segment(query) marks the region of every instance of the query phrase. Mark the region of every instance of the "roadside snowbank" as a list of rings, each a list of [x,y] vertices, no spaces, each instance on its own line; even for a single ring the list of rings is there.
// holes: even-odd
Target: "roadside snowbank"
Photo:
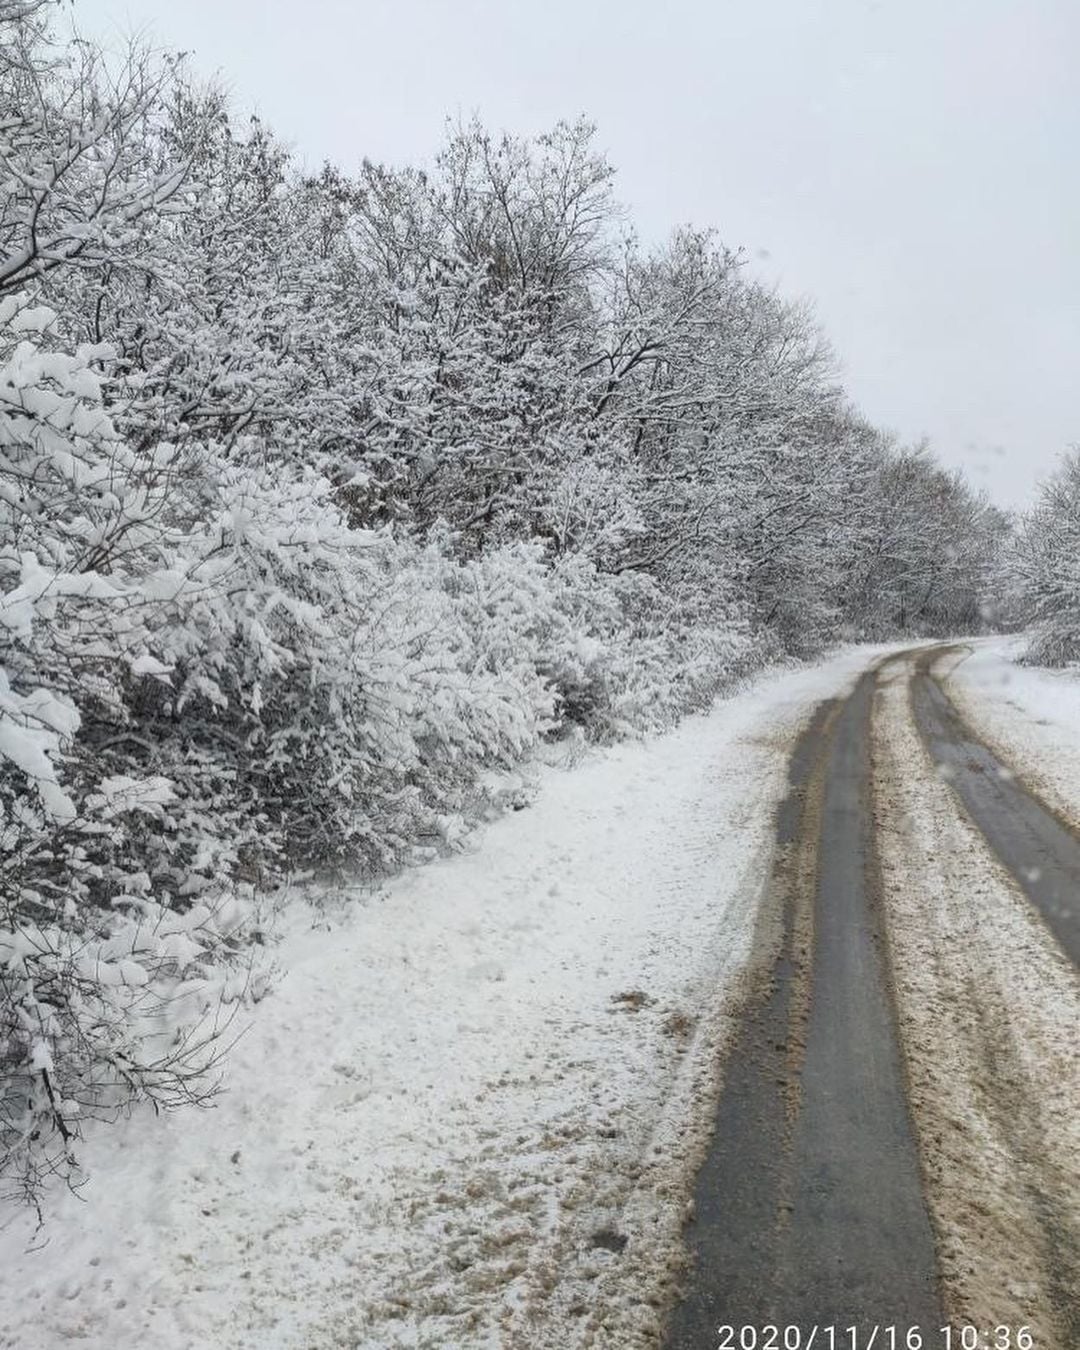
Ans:
[[[757,899],[768,872],[773,806],[783,792],[786,751],[813,704],[844,689],[876,652],[851,649],[817,669],[775,673],[666,736],[592,755],[574,769],[540,769],[535,802],[473,836],[469,852],[406,873],[377,895],[347,894],[320,915],[304,907],[278,956],[286,975],[230,1058],[227,1092],[214,1110],[155,1119],[146,1112],[87,1139],[82,1158],[92,1178],[81,1199],[59,1196],[43,1234],[21,1213],[0,1234],[0,1345],[41,1350],[71,1341],[98,1347],[452,1347],[647,1344],[663,1300],[695,1165],[708,1132],[728,1006],[751,948]]]
[[[1073,826],[1080,827],[1080,669],[1053,670],[1019,665],[1015,662],[1028,645],[1028,638],[1022,635],[978,640],[965,645],[964,655],[949,656],[938,665],[938,673],[947,673],[946,686],[966,721],[979,736]]]

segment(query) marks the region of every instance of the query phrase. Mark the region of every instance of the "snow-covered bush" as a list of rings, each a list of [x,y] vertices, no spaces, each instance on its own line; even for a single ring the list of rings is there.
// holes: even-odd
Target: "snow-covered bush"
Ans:
[[[685,599],[666,593],[651,577],[635,572],[614,575],[602,572],[587,557],[572,555],[558,560],[551,573],[559,622],[548,624],[540,665],[558,693],[560,713],[565,722],[580,726],[591,740],[607,741],[668,728],[687,712],[702,710],[754,660],[755,642],[734,615],[713,615],[712,625]]]
[[[145,1096],[166,1104],[202,1095],[214,1054],[214,1000],[226,970],[245,960],[238,886],[275,877],[294,863],[384,869],[455,835],[489,769],[512,765],[569,720],[599,738],[662,725],[701,700],[702,673],[674,652],[654,585],[640,576],[606,577],[582,555],[564,555],[554,567],[542,543],[513,543],[462,558],[451,530],[441,526],[423,540],[350,526],[328,480],[290,463],[269,467],[267,445],[254,439],[134,450],[118,432],[101,396],[113,353],[102,345],[64,352],[49,312],[11,297],[0,312],[0,513],[0,619],[7,638],[0,681],[0,804],[3,835],[0,1013],[5,1041],[4,1171],[32,1189],[44,1168],[66,1167],[80,1121]],[[711,689],[728,670],[727,651],[703,677]]]
[[[165,669],[149,652],[152,640],[141,576],[149,558],[163,563],[167,544],[159,519],[167,501],[167,454],[139,461],[118,437],[103,408],[97,365],[111,354],[101,347],[64,352],[50,340],[53,314],[11,295],[0,302],[0,822],[0,1176],[33,1197],[43,1173],[54,1168],[72,1174],[70,1145],[84,1116],[110,1112],[143,1095],[166,1104],[208,1092],[222,970],[248,961],[242,936],[246,910],[222,889],[199,906],[175,904],[143,843],[168,816],[175,785],[153,771],[109,774],[84,733],[108,719],[124,722],[129,691]]]

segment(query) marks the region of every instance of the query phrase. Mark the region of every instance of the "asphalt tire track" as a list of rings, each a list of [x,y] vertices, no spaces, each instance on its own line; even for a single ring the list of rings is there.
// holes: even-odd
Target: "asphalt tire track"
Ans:
[[[800,1326],[888,1323],[941,1326],[933,1232],[926,1209],[892,1007],[870,814],[869,726],[875,674],[870,671],[841,705],[824,705],[804,735],[792,760],[791,790],[778,819],[780,857],[771,892],[772,913],[781,915],[785,935],[778,958],[727,1065],[714,1140],[699,1178],[687,1240],[695,1259],[689,1292],[673,1316],[668,1337],[669,1350],[712,1347],[719,1324]]]

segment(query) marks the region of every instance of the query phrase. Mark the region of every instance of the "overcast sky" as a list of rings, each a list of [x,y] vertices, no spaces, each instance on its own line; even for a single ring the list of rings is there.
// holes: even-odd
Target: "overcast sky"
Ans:
[[[348,169],[365,157],[399,163],[431,160],[447,115],[479,113],[492,128],[528,133],[583,112],[599,124],[599,141],[618,170],[619,193],[644,239],[662,239],[676,223],[715,225],[725,243],[745,246],[758,269],[790,293],[810,296],[842,361],[847,387],[866,414],[908,439],[928,435],[945,463],[961,466],[1004,505],[1022,505],[1065,447],[1080,442],[1080,77],[1080,2],[1074,0],[521,0],[74,0],[82,32],[111,39],[140,30],[162,45],[190,50],[198,72],[221,75],[240,114],[255,109],[313,166],[328,157]]]

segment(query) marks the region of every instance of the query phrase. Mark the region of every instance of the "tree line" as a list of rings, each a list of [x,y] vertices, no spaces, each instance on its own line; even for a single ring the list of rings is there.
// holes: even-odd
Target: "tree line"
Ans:
[[[602,741],[667,727],[767,661],[808,656],[839,640],[976,630],[997,575],[1009,522],[957,474],[869,425],[849,403],[813,314],[765,286],[709,230],[679,229],[661,247],[643,247],[628,227],[591,124],[565,121],[535,139],[493,133],[475,121],[451,126],[430,170],[364,163],[307,174],[259,120],[237,125],[220,93],[193,80],[180,61],[135,50],[121,63],[53,32],[51,0],[0,0],[0,1177],[32,1200],[52,1171],[77,1180],[73,1148],[82,1124],[145,1098],[167,1107],[208,1093],[230,1012],[260,989],[249,960],[263,938],[262,896],[296,869],[338,867],[369,876],[448,848],[497,795],[494,775],[559,736]]]
[[[1039,486],[1033,506],[1014,520],[1002,550],[1000,600],[1002,624],[1010,629],[1027,629],[1029,638],[1021,660],[1031,664],[1060,667],[1080,662],[1080,449],[1066,451],[1054,472]]]

